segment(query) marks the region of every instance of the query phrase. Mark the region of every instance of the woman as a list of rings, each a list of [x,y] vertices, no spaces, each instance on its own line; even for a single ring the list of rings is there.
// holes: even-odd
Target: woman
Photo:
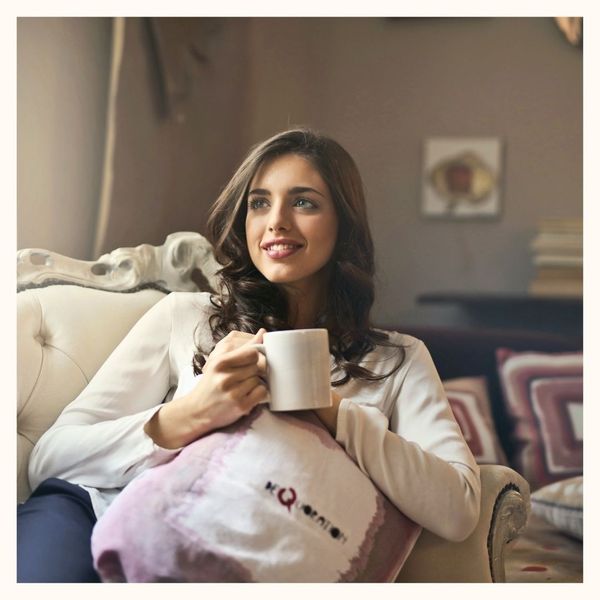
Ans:
[[[212,208],[208,226],[223,270],[218,294],[172,293],[142,317],[81,394],[65,410],[32,451],[29,476],[34,494],[19,510],[19,581],[96,581],[88,542],[94,523],[124,486],[146,469],[170,460],[181,448],[212,431],[235,422],[267,398],[264,357],[253,347],[267,330],[327,327],[333,359],[331,407],[314,411],[331,433],[380,489],[409,518],[450,541],[465,539],[475,526],[479,515],[480,485],[478,468],[455,422],[431,358],[422,342],[408,336],[371,329],[369,315],[373,300],[374,259],[361,180],[353,160],[337,142],[309,130],[297,129],[278,134],[252,149]],[[53,546],[59,530],[65,541],[60,553]]]

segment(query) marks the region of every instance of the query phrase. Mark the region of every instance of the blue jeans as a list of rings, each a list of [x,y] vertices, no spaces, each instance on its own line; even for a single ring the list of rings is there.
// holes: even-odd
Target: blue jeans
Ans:
[[[98,575],[94,569],[90,544],[91,534],[96,521],[89,494],[80,487],[59,479],[51,478],[41,483],[28,500],[17,507],[17,582],[100,582]]]

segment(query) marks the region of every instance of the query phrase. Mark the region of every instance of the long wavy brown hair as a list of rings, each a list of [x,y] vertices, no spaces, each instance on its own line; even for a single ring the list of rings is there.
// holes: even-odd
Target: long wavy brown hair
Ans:
[[[374,249],[368,225],[366,206],[361,177],[351,155],[335,141],[308,128],[298,128],[282,132],[253,147],[211,208],[208,220],[208,233],[214,246],[216,258],[223,267],[220,271],[220,288],[210,297],[214,310],[208,319],[215,344],[233,330],[254,333],[262,327],[270,331],[294,328],[288,320],[288,305],[283,291],[264,277],[251,261],[247,245],[245,227],[248,187],[260,166],[276,157],[288,154],[300,155],[316,168],[327,185],[338,217],[338,237],[329,265],[330,275],[326,302],[314,326],[328,329],[331,353],[335,360],[336,370],[343,374],[331,384],[338,387],[353,378],[371,381],[381,380],[395,372],[404,360],[404,349],[391,341],[386,333],[372,328],[370,321],[370,312],[374,299]],[[389,372],[378,375],[358,363],[377,345],[397,348],[398,362]],[[198,347],[193,359],[194,374],[199,374],[206,361],[203,351]]]

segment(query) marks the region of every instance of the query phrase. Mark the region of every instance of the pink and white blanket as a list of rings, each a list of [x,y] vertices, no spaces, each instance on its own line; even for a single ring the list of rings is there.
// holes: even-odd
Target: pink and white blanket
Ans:
[[[183,449],[171,462],[148,470],[128,485],[99,520],[93,532],[92,549],[96,567],[103,581],[162,582],[393,582],[422,530],[393,506],[331,436],[312,412],[272,413],[260,404],[251,414],[232,425],[201,438]]]

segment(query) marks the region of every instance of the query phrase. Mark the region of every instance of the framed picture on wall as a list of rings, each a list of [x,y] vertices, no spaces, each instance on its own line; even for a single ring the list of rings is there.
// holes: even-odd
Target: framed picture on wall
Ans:
[[[422,194],[422,215],[429,218],[469,219],[484,218],[494,218],[499,216],[501,203],[500,186],[502,145],[500,138],[474,138],[460,137],[451,138],[434,137],[425,139],[423,153]]]

